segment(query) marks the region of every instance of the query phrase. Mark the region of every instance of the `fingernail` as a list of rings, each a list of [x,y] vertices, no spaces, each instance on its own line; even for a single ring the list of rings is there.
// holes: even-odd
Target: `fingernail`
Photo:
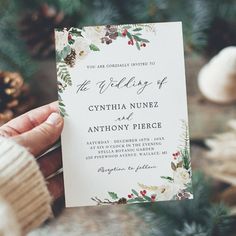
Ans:
[[[52,113],[48,118],[46,121],[47,124],[48,122],[48,124],[56,126],[57,125],[60,123],[62,118],[61,117],[58,113]]]

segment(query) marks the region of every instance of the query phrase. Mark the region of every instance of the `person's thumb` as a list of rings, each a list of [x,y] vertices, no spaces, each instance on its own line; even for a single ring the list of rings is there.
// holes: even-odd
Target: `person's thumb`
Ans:
[[[13,138],[16,142],[25,147],[35,156],[36,156],[42,153],[48,149],[51,145],[55,143],[60,136],[63,126],[63,118],[57,113],[52,113],[47,119],[45,122],[37,126],[31,130],[15,137]]]

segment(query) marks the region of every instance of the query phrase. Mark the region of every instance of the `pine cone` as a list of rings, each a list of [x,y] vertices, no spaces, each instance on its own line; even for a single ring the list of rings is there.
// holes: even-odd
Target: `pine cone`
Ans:
[[[66,20],[63,12],[57,10],[53,7],[46,5],[48,4],[43,4],[37,11],[31,12],[26,13],[20,23],[22,37],[23,37],[27,44],[30,52],[33,57],[40,58],[47,58],[53,56],[55,51],[54,32],[54,28],[61,28],[65,27],[70,24],[70,20]]]
[[[23,80],[21,76],[17,73],[5,72],[0,72],[0,111],[2,111],[9,108],[12,108],[18,105],[18,101],[17,98],[19,95],[21,91],[21,89],[23,85]]]
[[[74,49],[72,49],[70,54],[66,56],[65,60],[64,58],[65,63],[71,67],[73,67],[75,65],[76,53]]]
[[[120,198],[117,203],[118,204],[127,204],[127,199],[125,198]]]
[[[20,74],[11,72],[0,71],[0,125],[7,122],[8,121],[14,117],[14,116],[24,112],[30,107],[32,106],[33,102],[32,98],[29,95],[29,90],[28,86],[24,84],[23,80]]]

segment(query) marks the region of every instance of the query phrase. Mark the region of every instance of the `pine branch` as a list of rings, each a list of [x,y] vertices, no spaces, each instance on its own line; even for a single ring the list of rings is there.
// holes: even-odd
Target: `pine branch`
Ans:
[[[68,70],[67,65],[65,62],[58,62],[57,65],[57,77],[61,79],[60,80],[66,84],[66,85],[71,86],[72,86],[72,82],[70,74]]]
[[[60,96],[61,95],[58,95],[59,107],[60,115],[63,117],[69,116],[68,115],[65,109],[65,105]]]
[[[5,6],[4,10],[0,16],[0,42],[1,40],[0,49],[0,70],[16,71],[22,74],[25,79],[29,79],[35,70],[36,66],[32,61],[27,53],[27,50],[24,43],[20,38],[18,34],[17,23],[17,10],[15,6],[9,1],[4,1]]]
[[[89,25],[95,25],[116,24],[120,24],[120,21],[122,17],[119,13],[117,8],[114,4],[113,1],[105,0],[94,0],[89,2],[84,2],[82,6],[83,11],[81,11],[81,16],[79,20],[78,24],[82,26]]]
[[[208,211],[209,218],[208,225],[208,234],[216,236],[225,235],[226,232],[230,231],[233,225],[235,225],[235,219],[228,216],[228,212],[224,205],[221,203],[222,204],[212,206]]]
[[[186,222],[185,222],[183,227],[184,228],[180,230],[176,230],[175,233],[176,236],[208,236],[207,229],[202,227],[201,225],[198,225],[194,222],[190,224],[189,224]]]
[[[23,1],[13,0],[18,9],[22,10],[20,11],[25,11],[26,9],[30,10],[34,10],[38,9],[41,5],[46,3],[51,6],[53,6],[57,9],[62,11],[67,15],[73,15],[80,11],[78,10],[80,9],[82,0],[25,0]]]
[[[141,209],[145,208],[142,215],[145,220],[152,228],[152,233],[149,235],[168,236],[180,235],[187,236],[193,235],[204,236],[221,236],[230,235],[236,222],[235,218],[229,216],[228,209],[222,204],[214,204],[210,203],[210,197],[211,193],[209,180],[204,177],[200,172],[195,172],[193,175],[193,179],[194,199],[192,200],[181,201],[161,202],[154,204],[142,204]]]

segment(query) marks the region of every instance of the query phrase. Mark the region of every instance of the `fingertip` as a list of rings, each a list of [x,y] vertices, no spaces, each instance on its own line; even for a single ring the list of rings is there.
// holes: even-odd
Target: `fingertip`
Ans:
[[[63,119],[59,113],[53,112],[53,114],[52,112],[48,118],[47,117],[46,123],[54,126],[59,126],[63,124]]]
[[[59,106],[58,101],[55,101],[49,104],[49,105],[52,111],[57,112],[59,112]]]

